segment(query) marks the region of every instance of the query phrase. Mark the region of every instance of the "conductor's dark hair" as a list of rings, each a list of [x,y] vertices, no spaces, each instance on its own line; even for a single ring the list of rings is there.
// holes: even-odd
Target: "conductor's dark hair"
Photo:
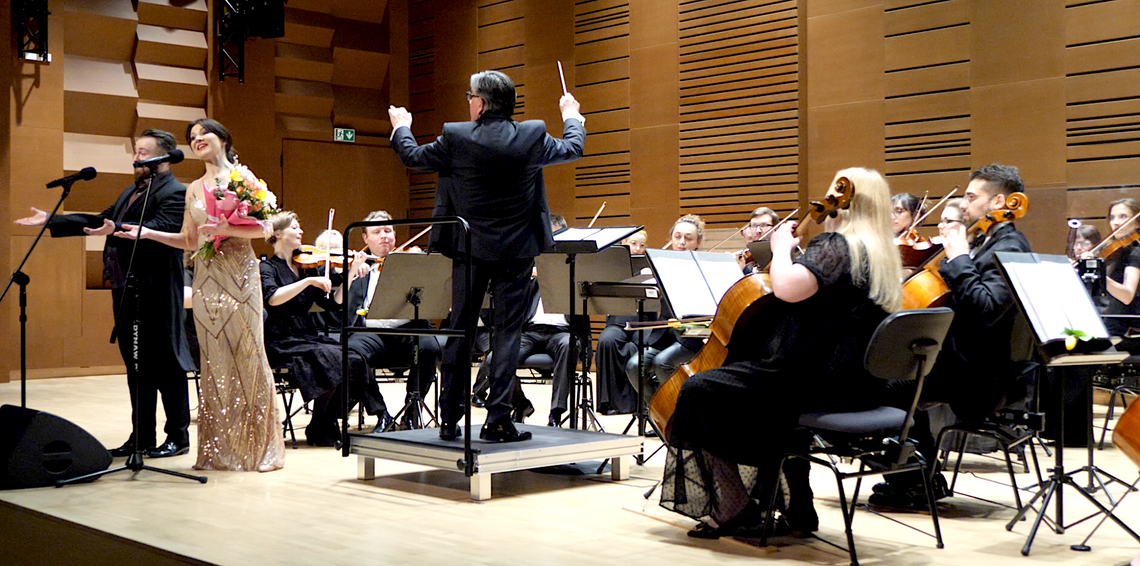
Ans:
[[[470,87],[472,94],[484,100],[484,116],[491,115],[506,117],[510,117],[514,112],[516,101],[516,92],[514,83],[506,74],[491,70],[487,70],[472,75],[470,81]]]
[[[150,128],[145,130],[140,134],[139,138],[148,137],[154,139],[156,143],[164,155],[169,153],[177,147],[176,139],[173,134],[162,130]]]
[[[1025,189],[1017,167],[997,164],[991,164],[973,171],[970,175],[970,181],[980,179],[989,183],[1007,197],[1016,192],[1021,192]]]
[[[193,121],[187,126],[186,135],[187,143],[193,143],[191,132],[195,125],[201,126],[205,131],[216,134],[222,142],[226,153],[227,159],[231,162],[235,162],[237,157],[233,150],[233,142],[232,137],[226,128],[222,124],[212,119],[204,118]]]

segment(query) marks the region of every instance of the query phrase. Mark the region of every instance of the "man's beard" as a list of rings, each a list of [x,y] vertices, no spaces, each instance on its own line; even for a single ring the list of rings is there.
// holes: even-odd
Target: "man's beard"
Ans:
[[[136,167],[134,170],[134,174],[135,182],[136,186],[139,186],[145,181],[151,177],[151,172],[150,168],[145,167],[141,168]]]

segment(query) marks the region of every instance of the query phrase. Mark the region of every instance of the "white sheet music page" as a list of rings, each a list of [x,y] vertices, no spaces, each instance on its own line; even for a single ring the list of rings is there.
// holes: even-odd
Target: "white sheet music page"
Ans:
[[[1042,342],[1065,338],[1064,330],[1068,328],[1085,332],[1093,337],[1107,338],[1108,334],[1099,315],[1088,296],[1087,292],[1071,266],[1066,263],[1045,261],[1040,263],[1006,262],[1004,266],[1018,295],[1023,298],[1029,298],[1029,302],[1023,301],[1029,315],[1029,321]]]
[[[737,263],[733,254],[729,253],[703,252],[694,252],[697,263],[707,283],[714,301],[717,305],[728,289],[743,277],[743,272]]]
[[[665,250],[650,250],[651,259],[660,284],[663,288],[676,317],[705,316],[715,315],[717,303],[713,298],[703,277],[694,260],[693,253]]]

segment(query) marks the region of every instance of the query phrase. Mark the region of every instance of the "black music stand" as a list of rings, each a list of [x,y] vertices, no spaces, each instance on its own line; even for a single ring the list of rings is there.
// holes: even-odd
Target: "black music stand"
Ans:
[[[744,277],[733,254],[708,252],[659,250],[649,249],[647,255],[654,275],[663,293],[667,305],[675,316],[679,318],[698,316],[715,316],[720,300],[729,288]]]
[[[1065,256],[998,252],[995,259],[1022,313],[1031,324],[1038,356],[1051,368],[1060,368],[1060,390],[1064,390],[1067,374],[1064,367],[1118,363],[1129,355],[1116,351],[1100,318],[1080,279]],[[1009,531],[1033,509],[1034,504],[1041,498],[1041,505],[1021,553],[1027,556],[1039,528],[1047,513],[1050,500],[1056,495],[1054,531],[1062,535],[1065,529],[1090,518],[1096,513],[1066,526],[1063,516],[1063,487],[1068,485],[1139,542],[1140,536],[1130,528],[1075,480],[1074,476],[1085,471],[1091,475],[1099,471],[1091,464],[1069,473],[1064,472],[1064,403],[1059,403],[1055,465],[1049,478],[1039,486],[1038,492],[1024,505],[1006,526]],[[1065,347],[1066,329],[1081,330],[1092,337],[1087,341],[1079,341],[1076,348],[1069,350]]]
[[[446,318],[451,306],[452,260],[438,254],[391,254],[386,257],[383,269],[378,277],[375,291],[367,311],[366,320],[398,320],[420,321]],[[420,377],[418,368],[419,348],[418,339],[413,342],[413,361],[408,376],[414,385],[403,405],[384,432],[392,430],[398,425],[401,416],[408,416],[407,420],[413,428],[424,428],[421,415],[412,412],[427,412],[430,424],[436,424],[436,416],[421,396],[419,390]]]
[[[572,326],[576,318],[576,304],[581,298],[579,281],[618,280],[626,278],[628,274],[614,279],[614,269],[622,266],[597,254],[642,229],[642,226],[601,228],[568,228],[561,230],[554,236],[555,244],[551,250],[536,258],[536,267],[541,277],[549,281],[566,280],[568,284],[564,292],[559,284],[549,285],[542,290],[544,305],[551,312],[565,313]],[[592,407],[592,384],[585,370],[573,382],[578,389],[577,395],[572,395],[569,414],[571,428],[577,428],[579,408],[583,409],[581,423],[583,430],[587,427],[589,417],[600,430],[604,430]],[[569,370],[573,377],[576,373],[578,350],[574,339],[579,333],[573,332],[568,355],[570,360]],[[584,276],[580,278],[577,271],[580,267]],[[627,256],[629,248],[623,248]],[[579,266],[579,254],[583,257]],[[565,258],[555,258],[564,254]],[[627,260],[625,270],[630,265]]]

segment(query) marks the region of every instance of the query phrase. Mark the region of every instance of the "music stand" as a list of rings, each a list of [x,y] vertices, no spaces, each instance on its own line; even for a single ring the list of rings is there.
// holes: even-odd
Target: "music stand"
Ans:
[[[1065,256],[1002,252],[997,252],[995,259],[1002,275],[1011,290],[1020,311],[1030,323],[1038,356],[1051,368],[1117,363],[1129,355],[1116,351],[1096,310],[1080,279]],[[1038,491],[1005,527],[1010,531],[1032,508],[1039,498],[1041,505],[1021,553],[1027,556],[1040,525],[1045,518],[1050,500],[1056,495],[1055,531],[1061,535],[1067,527],[1063,519],[1063,488],[1067,484],[1138,541],[1140,537],[1074,479],[1075,474],[1099,472],[1091,465],[1066,473],[1063,466],[1064,438],[1064,403],[1059,403],[1055,465],[1049,478],[1038,486]],[[1087,341],[1079,341],[1076,348],[1069,350],[1065,347],[1066,329],[1080,330],[1093,337]],[[1064,390],[1068,371],[1061,370],[1060,390]],[[1090,518],[1095,514],[1067,525],[1071,526]]]
[[[578,273],[579,255],[583,255],[581,268],[585,276],[582,281],[619,280],[629,277],[629,272],[614,279],[615,269],[629,269],[628,259],[623,264],[614,262],[612,254],[620,252],[620,247],[628,258],[628,249],[617,245],[612,253],[604,257],[597,254],[640,230],[642,226],[602,228],[569,228],[561,230],[554,236],[555,242],[553,249],[536,258],[536,267],[541,277],[548,281],[556,281],[561,278],[568,282],[564,293],[559,283],[542,287],[544,306],[551,312],[559,312],[567,314],[568,321],[573,325],[576,317],[576,302],[581,299]],[[593,413],[588,373],[584,371],[580,380],[573,381],[579,388],[579,393],[571,398],[570,415],[571,428],[576,428],[579,405],[584,408],[581,422],[583,430],[588,425],[587,417],[591,418],[599,430],[603,430],[597,415]],[[571,362],[569,371],[575,376],[578,355],[575,340],[571,339],[568,355]]]
[[[384,320],[397,319],[415,321],[446,318],[451,306],[452,260],[438,254],[397,253],[388,255],[385,259],[383,269],[378,276],[375,290],[365,318],[369,320]],[[423,428],[422,419],[417,415],[413,418],[412,411],[423,410],[429,414],[428,424],[436,423],[436,417],[419,392],[420,377],[418,363],[419,351],[418,337],[413,342],[413,355],[409,378],[414,385],[409,393],[404,405],[393,418],[385,432],[393,429],[405,414],[411,427]]]
[[[667,305],[677,318],[697,316],[714,316],[721,299],[728,289],[743,277],[741,270],[732,254],[708,252],[657,250],[646,250],[655,277],[662,291]]]

